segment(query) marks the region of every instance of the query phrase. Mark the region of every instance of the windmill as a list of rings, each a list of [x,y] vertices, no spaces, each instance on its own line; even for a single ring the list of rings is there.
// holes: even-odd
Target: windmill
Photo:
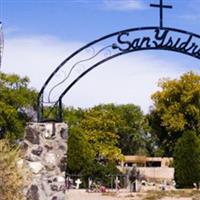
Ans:
[[[3,53],[4,43],[3,30],[2,23],[0,20],[0,71],[1,69],[2,59]]]

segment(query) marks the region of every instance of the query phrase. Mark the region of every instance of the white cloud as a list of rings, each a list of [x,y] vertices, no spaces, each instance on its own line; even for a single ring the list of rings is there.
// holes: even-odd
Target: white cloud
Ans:
[[[53,37],[47,36],[30,36],[28,37],[20,37],[8,38],[10,39],[5,38],[5,43],[2,67],[2,70],[9,73],[18,73],[23,76],[26,75],[31,78],[31,85],[39,89],[42,85],[46,79],[57,65],[67,56],[75,50],[80,46],[82,46],[82,44],[74,42],[70,42],[66,43],[57,39]]]
[[[141,0],[104,0],[104,8],[110,10],[122,11],[133,10],[140,10],[145,8],[145,7]]]
[[[160,77],[178,77],[181,73],[185,72],[185,68],[180,68],[180,63],[175,62],[175,59],[169,60],[164,60],[160,57],[152,55],[146,52],[144,53],[136,53],[120,57],[108,62],[103,65],[98,67],[89,73],[73,87],[64,99],[65,105],[70,105],[78,107],[87,107],[102,103],[107,103],[112,102],[120,104],[123,103],[133,103],[141,106],[146,113],[151,104],[150,95],[157,89],[157,82]],[[39,90],[46,79],[55,68],[59,64],[71,53],[83,45],[82,42],[65,42],[49,36],[34,36],[32,37],[28,37],[10,38],[5,40],[5,49],[2,68],[4,72],[21,74],[21,76],[28,75],[31,80],[31,85]]]

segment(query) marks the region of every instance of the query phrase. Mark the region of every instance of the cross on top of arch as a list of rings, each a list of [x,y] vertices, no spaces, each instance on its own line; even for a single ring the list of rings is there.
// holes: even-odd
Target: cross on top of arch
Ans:
[[[166,8],[170,9],[174,8],[170,5],[165,5],[163,4],[163,0],[160,0],[160,4],[150,4],[151,7],[155,7],[160,9],[160,28],[163,28],[163,9]]]

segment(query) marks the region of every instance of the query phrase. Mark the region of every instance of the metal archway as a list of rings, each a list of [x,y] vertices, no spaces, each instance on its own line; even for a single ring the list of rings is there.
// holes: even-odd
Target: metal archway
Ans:
[[[162,20],[162,14],[160,17],[160,26],[156,26],[133,28],[120,31],[107,35],[93,41],[74,52],[61,63],[52,73],[46,81],[40,91],[37,100],[38,110],[37,110],[39,122],[52,120],[57,121],[62,121],[62,99],[66,94],[79,80],[96,67],[116,57],[133,52],[147,50],[165,50],[179,53],[187,55],[200,60],[200,35],[194,33],[179,29],[167,27],[163,27]],[[44,109],[45,105],[51,107],[47,113],[44,113]],[[55,118],[49,118],[51,113],[55,113]],[[165,8],[161,1],[160,7]]]

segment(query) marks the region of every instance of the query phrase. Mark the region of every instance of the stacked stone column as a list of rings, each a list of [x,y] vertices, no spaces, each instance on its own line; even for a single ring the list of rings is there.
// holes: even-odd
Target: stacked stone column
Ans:
[[[30,170],[31,174],[30,176],[31,178],[25,190],[25,200],[65,200],[65,177],[66,163],[67,141],[67,125],[64,123],[29,123],[26,128],[25,137],[23,144],[23,148],[25,152],[24,161],[25,166]]]

